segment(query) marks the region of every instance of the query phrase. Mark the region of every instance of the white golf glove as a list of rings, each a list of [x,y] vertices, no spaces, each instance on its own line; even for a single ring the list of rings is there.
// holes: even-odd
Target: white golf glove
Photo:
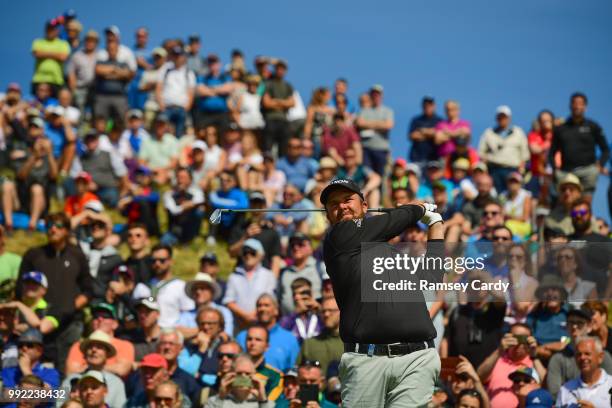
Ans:
[[[424,216],[419,220],[429,226],[430,226],[438,222],[444,222],[440,214],[436,212],[437,207],[435,204],[427,203],[423,203],[424,209],[425,207],[425,212]]]

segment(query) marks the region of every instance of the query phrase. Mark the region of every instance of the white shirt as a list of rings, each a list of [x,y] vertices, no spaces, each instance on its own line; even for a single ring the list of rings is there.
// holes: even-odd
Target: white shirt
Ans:
[[[153,288],[158,288],[156,298],[160,308],[160,314],[158,323],[161,328],[171,328],[175,327],[182,312],[193,310],[196,307],[194,301],[186,295],[184,290],[185,286],[185,281],[177,278],[171,278],[170,280],[158,282]],[[151,289],[143,283],[139,283],[134,290],[133,298],[139,298],[148,297],[152,295]]]
[[[610,396],[609,391],[612,386],[612,377],[605,370],[601,369],[601,376],[597,382],[591,386],[584,383],[580,377],[573,379],[563,384],[558,394],[556,402],[556,406],[561,407],[565,407],[571,404],[576,404],[578,400],[583,400],[588,401],[596,407],[610,407]]]
[[[173,196],[176,190],[172,189],[165,192],[163,196],[163,200],[164,206],[172,215],[177,215],[183,212],[183,210],[180,205],[177,204]],[[186,191],[192,195],[192,202],[197,205],[204,203],[204,196],[202,190],[199,188],[191,186]]]
[[[134,72],[137,70],[137,64],[135,56],[130,48],[120,43],[117,55],[117,62],[127,64],[130,70]],[[108,53],[106,49],[100,49],[97,53],[97,61],[104,62],[108,60]]]
[[[158,82],[162,83],[162,99],[166,107],[173,106],[179,106],[184,107],[188,101],[188,91],[195,88],[196,81],[195,74],[184,65],[180,68],[176,69],[173,62],[165,63],[159,71]]]

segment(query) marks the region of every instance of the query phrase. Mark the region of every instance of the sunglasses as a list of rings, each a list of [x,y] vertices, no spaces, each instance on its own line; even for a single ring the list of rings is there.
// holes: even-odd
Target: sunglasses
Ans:
[[[26,348],[31,349],[35,348],[38,344],[37,343],[27,342],[23,342],[25,343],[20,343],[19,345],[20,349],[22,347]]]
[[[496,216],[500,214],[500,212],[498,211],[486,211],[484,212],[483,213],[483,214],[485,217],[490,216]]]
[[[247,249],[242,252],[242,255],[245,257],[249,256],[253,256],[253,257],[257,255],[257,252],[253,250]]]
[[[105,223],[100,221],[96,221],[91,224],[91,227],[94,229],[104,229],[106,228],[106,224]]]
[[[152,263],[164,263],[168,261],[170,259],[168,258],[152,258]]]
[[[53,228],[54,227],[58,229],[65,229],[66,227],[64,223],[60,222],[52,222],[47,226],[47,230],[49,230]]]
[[[220,360],[224,358],[232,359],[236,358],[237,354],[235,353],[218,353],[218,356],[219,360]]]
[[[509,241],[511,238],[503,236],[493,236],[491,240],[496,242],[499,241]]]
[[[155,402],[158,403],[172,404],[175,398],[171,397],[155,396],[154,399]]]
[[[307,241],[303,240],[304,241],[295,240],[294,241],[290,241],[290,246],[293,247],[304,247],[307,245]]]
[[[516,377],[511,381],[515,384],[528,384],[532,381],[531,380],[530,378],[522,377]]]
[[[582,209],[578,210],[572,210],[570,214],[572,218],[581,217],[586,215],[590,212],[586,209]]]

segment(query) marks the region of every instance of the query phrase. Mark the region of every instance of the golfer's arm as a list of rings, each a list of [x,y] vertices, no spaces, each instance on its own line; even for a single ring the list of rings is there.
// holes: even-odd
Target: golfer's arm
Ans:
[[[423,217],[425,210],[421,205],[410,204],[393,209],[382,215],[367,218],[363,220],[364,227],[361,228],[362,234],[362,242],[386,241],[400,234],[409,227],[414,225]],[[351,223],[355,228],[355,224],[351,222]]]

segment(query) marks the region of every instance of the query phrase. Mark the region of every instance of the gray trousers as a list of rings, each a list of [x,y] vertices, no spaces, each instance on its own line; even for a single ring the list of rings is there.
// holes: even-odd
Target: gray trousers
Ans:
[[[434,390],[434,384],[440,373],[441,365],[439,355],[435,349],[431,348],[396,357],[378,356],[369,356],[365,354],[349,353],[344,353],[341,358],[339,369],[339,373],[342,386],[342,406],[349,408],[383,408],[405,408],[426,407],[430,401]]]

